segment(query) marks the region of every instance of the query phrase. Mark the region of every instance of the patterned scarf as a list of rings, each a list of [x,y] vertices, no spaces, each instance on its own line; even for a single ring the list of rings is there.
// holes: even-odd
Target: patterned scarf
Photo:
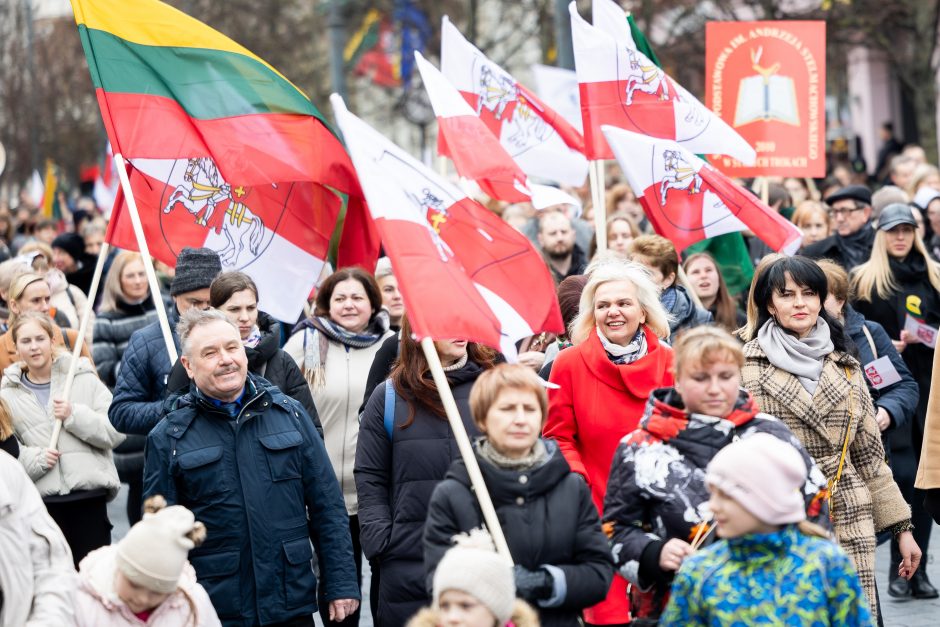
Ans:
[[[262,339],[262,335],[258,326],[254,325],[251,330],[249,335],[243,342],[244,347],[249,348],[256,348]]]
[[[610,341],[601,333],[600,329],[596,329],[597,334],[610,360],[616,365],[620,365],[632,363],[647,354],[648,348],[643,325],[640,325],[634,337],[627,346],[621,346]]]
[[[303,374],[308,383],[316,389],[322,388],[325,383],[325,373],[327,352],[330,340],[340,344],[350,349],[359,349],[371,347],[379,341],[389,329],[389,313],[382,308],[370,321],[366,329],[359,333],[350,332],[328,317],[318,316],[305,320],[296,329],[304,328],[304,355]]]

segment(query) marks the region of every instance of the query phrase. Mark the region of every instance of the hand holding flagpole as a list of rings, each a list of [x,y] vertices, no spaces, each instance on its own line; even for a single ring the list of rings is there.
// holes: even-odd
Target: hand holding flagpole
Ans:
[[[74,343],[71,359],[62,394],[62,399],[67,401],[70,397],[71,390],[75,375],[78,361],[83,347],[92,310],[105,263],[107,259],[110,246],[105,241],[101,246],[83,312],[81,314],[81,319],[77,337]],[[56,419],[48,449],[56,449],[63,421]]]

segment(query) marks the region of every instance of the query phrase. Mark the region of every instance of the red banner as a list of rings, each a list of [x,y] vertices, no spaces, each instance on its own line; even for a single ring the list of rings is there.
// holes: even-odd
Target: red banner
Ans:
[[[742,135],[756,150],[758,155],[756,165],[749,167],[728,156],[710,155],[710,162],[729,175],[742,177],[765,176],[821,177],[825,175],[825,21],[764,21],[760,22],[707,22],[706,27],[706,105]]]

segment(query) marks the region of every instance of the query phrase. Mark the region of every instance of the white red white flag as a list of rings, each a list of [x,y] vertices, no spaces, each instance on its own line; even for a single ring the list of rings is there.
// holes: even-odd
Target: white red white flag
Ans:
[[[584,141],[581,133],[564,118],[463,37],[457,28],[444,16],[442,24],[441,72],[461,94],[470,106],[499,140],[503,147],[529,176],[573,186],[583,186],[588,172],[588,162],[584,155]]]
[[[794,254],[800,247],[802,234],[798,228],[752,194],[675,142],[651,137],[605,125],[602,130],[631,187],[643,206],[647,216],[657,233],[671,240],[679,251],[701,240],[726,233],[749,230],[774,250],[788,254]]]
[[[513,358],[516,340],[544,331],[560,332],[563,327],[552,280],[545,264],[528,239],[438,175],[347,110],[341,98],[334,94],[330,100],[385,250],[396,271],[412,330],[420,338],[461,338],[492,346]]]
[[[425,88],[438,121],[439,153],[451,158],[459,175],[465,178],[474,180],[488,196],[511,203],[530,202],[538,209],[558,204],[572,204],[580,207],[578,200],[557,188],[533,183],[508,152],[504,149],[496,135],[492,134],[455,87],[449,83],[442,73],[416,51],[415,58]]]
[[[608,159],[614,157],[602,134],[601,126],[608,125],[659,138],[673,140],[694,153],[727,154],[746,164],[753,164],[757,153],[735,130],[709,110],[639,51],[630,35],[626,16],[616,5],[604,7],[595,16],[597,27],[588,24],[578,13],[574,1],[569,7],[585,137],[585,154],[590,159]]]
[[[93,195],[96,205],[106,219],[110,218],[120,184],[113,158],[112,148],[109,141],[107,144],[104,162],[97,175],[94,182]]]

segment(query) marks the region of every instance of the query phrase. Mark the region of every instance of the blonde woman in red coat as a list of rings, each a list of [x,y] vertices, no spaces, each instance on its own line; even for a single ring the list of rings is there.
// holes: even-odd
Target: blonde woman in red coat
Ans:
[[[549,392],[549,413],[544,429],[544,437],[555,439],[573,471],[583,476],[591,489],[595,505],[601,513],[611,461],[620,440],[637,427],[650,394],[655,388],[673,385],[673,351],[660,341],[669,335],[668,315],[659,301],[659,292],[645,268],[633,262],[612,260],[602,263],[592,272],[582,294],[578,316],[571,325],[570,336],[576,345],[558,354],[549,379],[560,387]],[[585,611],[584,617],[588,625],[626,625],[630,619],[625,580],[617,575],[605,601]]]

